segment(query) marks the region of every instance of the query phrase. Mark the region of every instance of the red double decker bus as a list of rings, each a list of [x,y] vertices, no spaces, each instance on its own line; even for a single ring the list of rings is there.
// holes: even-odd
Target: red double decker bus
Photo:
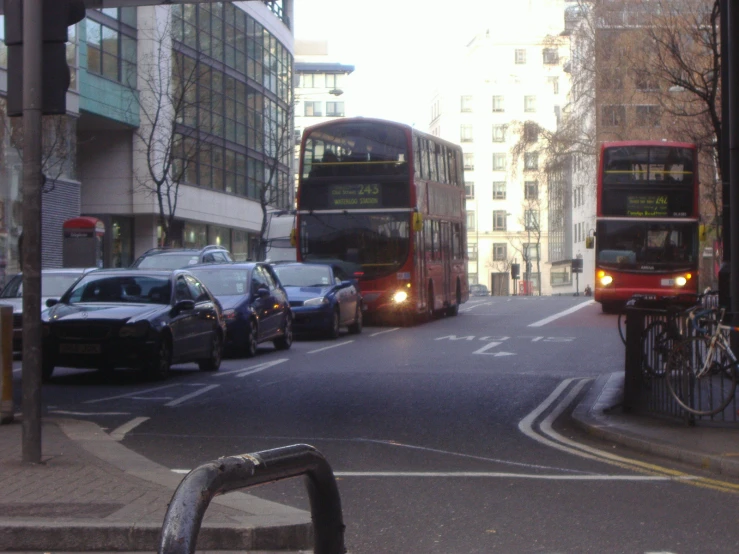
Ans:
[[[697,150],[694,144],[657,141],[604,142],[601,149],[598,176],[594,299],[601,303],[604,312],[619,310],[635,293],[654,299],[672,295],[698,292],[698,260],[699,194]]]
[[[449,314],[456,315],[460,305],[468,299],[465,195],[461,147],[399,123],[369,118],[344,118],[316,125],[305,130],[301,141],[296,228],[298,261],[339,261],[359,279],[366,315],[399,314],[408,316]]]

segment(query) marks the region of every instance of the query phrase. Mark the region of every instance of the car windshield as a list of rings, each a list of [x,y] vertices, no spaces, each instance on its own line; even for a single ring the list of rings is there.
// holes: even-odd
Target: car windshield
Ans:
[[[323,287],[332,284],[330,271],[328,267],[303,265],[304,266],[275,266],[274,270],[283,286],[308,287]]]
[[[228,268],[199,268],[190,270],[190,272],[203,282],[213,295],[218,296],[243,295],[248,293],[249,273],[248,269]]]
[[[198,263],[198,254],[189,252],[183,253],[175,253],[157,254],[145,257],[138,263],[137,268],[142,269],[176,269],[186,267]]]
[[[168,277],[141,275],[90,275],[79,282],[62,300],[69,303],[136,303],[169,304],[171,296],[171,285]]]
[[[50,273],[42,272],[41,283],[41,290],[42,297],[53,297],[60,298],[82,273],[71,273],[67,272],[61,273]],[[6,298],[19,298],[23,296],[22,275],[16,275],[3,290],[1,297]]]

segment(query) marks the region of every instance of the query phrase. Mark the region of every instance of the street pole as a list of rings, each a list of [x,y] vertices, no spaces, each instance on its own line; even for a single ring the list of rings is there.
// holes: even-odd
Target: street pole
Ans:
[[[42,175],[42,42],[43,0],[23,0],[23,167],[23,247],[22,251],[23,315],[22,413],[22,461],[29,463],[41,463],[41,326],[40,322],[41,304],[41,199]]]
[[[731,312],[736,314],[739,309],[739,220],[739,184],[736,179],[739,175],[739,38],[737,34],[739,30],[739,6],[734,2],[727,2],[728,20],[729,59],[726,61],[730,64],[728,69],[729,79],[729,119],[728,123],[730,159],[729,164],[729,181],[730,256],[730,285],[729,296]],[[739,315],[735,315],[735,324]]]

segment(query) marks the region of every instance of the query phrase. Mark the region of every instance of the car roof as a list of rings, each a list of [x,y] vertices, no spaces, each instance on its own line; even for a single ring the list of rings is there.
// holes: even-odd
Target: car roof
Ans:
[[[187,266],[186,270],[198,269],[200,268],[211,269],[250,269],[258,265],[269,265],[264,262],[227,262],[225,263],[200,263]]]
[[[176,273],[187,273],[187,271],[182,269],[175,269],[171,270],[165,269],[149,269],[127,268],[105,268],[99,269],[90,274],[129,275],[136,276],[134,275],[170,276]]]

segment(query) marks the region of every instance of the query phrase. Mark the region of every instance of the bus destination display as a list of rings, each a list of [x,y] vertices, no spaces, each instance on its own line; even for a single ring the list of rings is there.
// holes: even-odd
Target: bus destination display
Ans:
[[[380,184],[344,184],[331,186],[329,190],[329,206],[332,208],[376,208],[382,206],[381,189]]]
[[[627,195],[626,215],[630,217],[666,217],[669,215],[668,210],[668,197],[665,195]]]

